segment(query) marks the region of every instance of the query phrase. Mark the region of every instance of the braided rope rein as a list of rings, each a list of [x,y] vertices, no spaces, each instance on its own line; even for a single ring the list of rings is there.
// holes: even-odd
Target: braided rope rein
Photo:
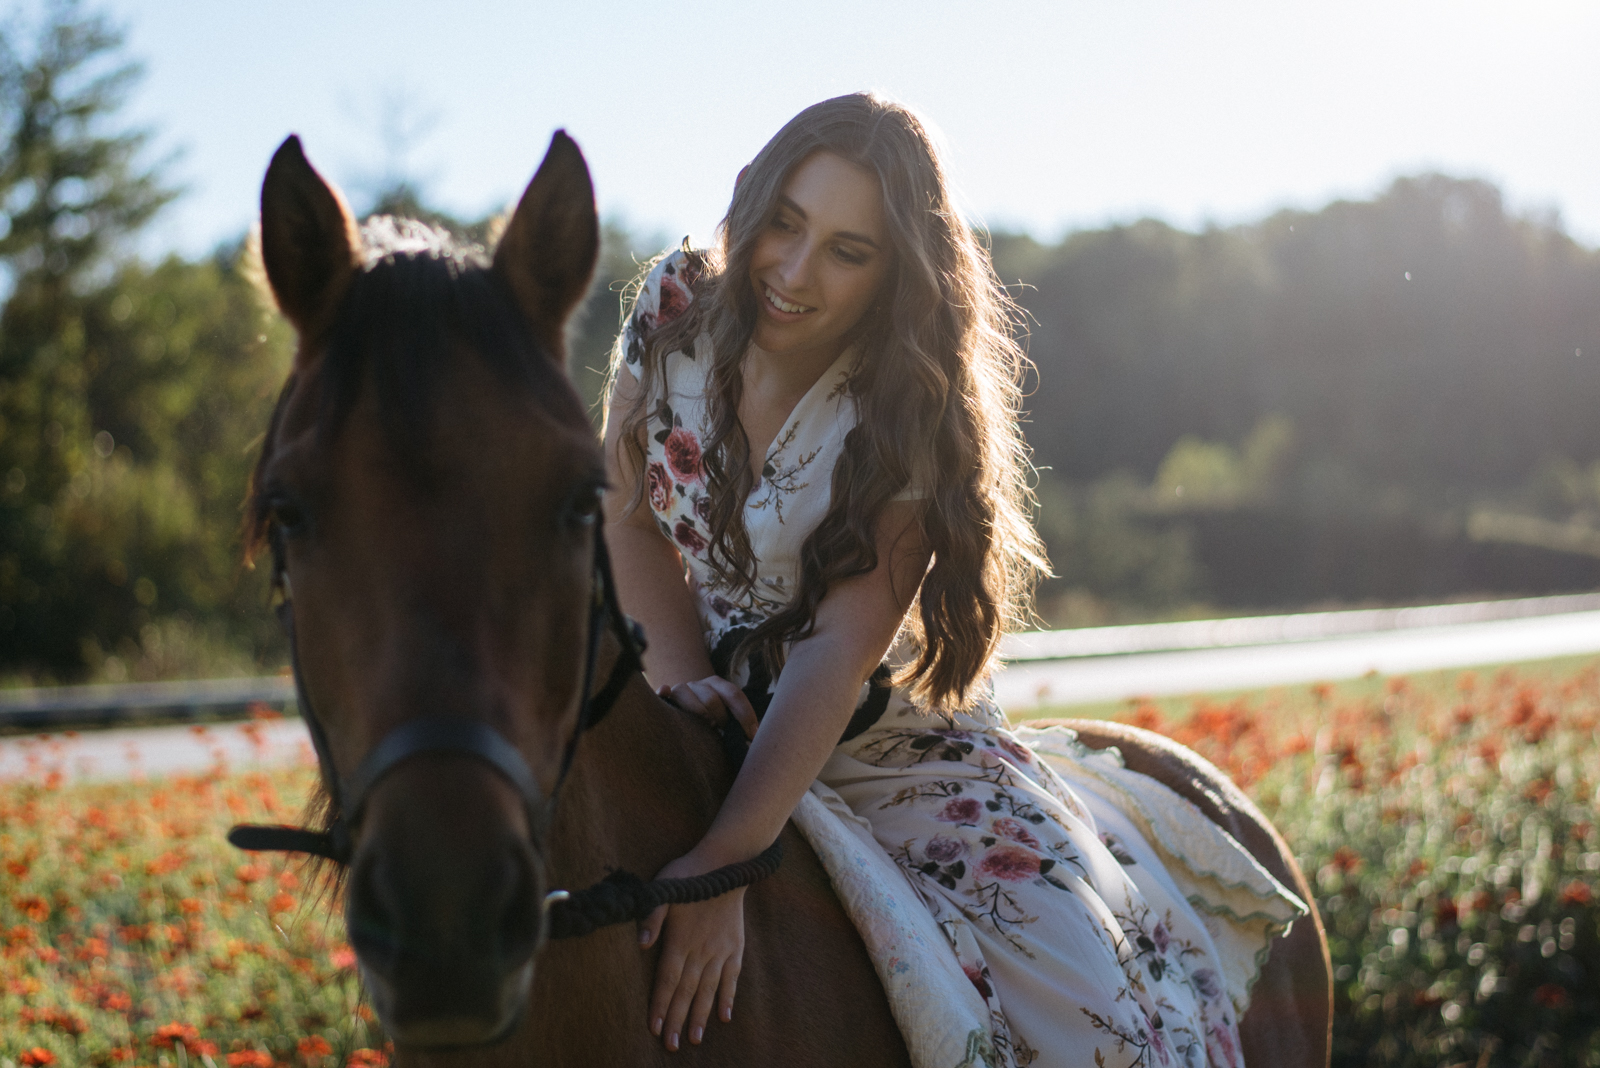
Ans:
[[[646,881],[626,870],[616,870],[597,883],[578,891],[556,891],[547,898],[549,937],[554,939],[584,936],[601,927],[643,919],[661,905],[698,903],[768,878],[778,870],[782,859],[781,839],[750,860],[733,863],[696,876]],[[721,725],[711,727],[718,735],[724,753],[735,775],[740,770],[749,745],[742,730],[730,714]],[[667,697],[667,703],[687,713],[676,701]]]
[[[645,881],[632,873],[622,870],[614,871],[599,882],[583,890],[569,893],[565,898],[554,898],[549,904],[549,937],[554,938],[580,937],[605,926],[643,919],[661,905],[696,903],[709,900],[761,880],[776,872],[782,860],[782,843],[778,840],[753,859],[724,866],[698,876]]]

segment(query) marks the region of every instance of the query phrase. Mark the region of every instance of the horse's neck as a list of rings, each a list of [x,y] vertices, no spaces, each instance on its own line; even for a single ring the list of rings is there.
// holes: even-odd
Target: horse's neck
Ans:
[[[715,737],[689,715],[669,707],[654,694],[641,674],[630,681],[607,716],[581,739],[569,782],[564,786],[550,840],[552,886],[576,889],[620,867],[649,880],[663,864],[689,851],[708,827],[731,780]]]

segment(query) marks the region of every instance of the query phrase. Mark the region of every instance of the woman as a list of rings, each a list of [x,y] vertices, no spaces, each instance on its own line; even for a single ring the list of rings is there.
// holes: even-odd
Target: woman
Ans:
[[[1010,731],[985,682],[1002,631],[1022,615],[1026,590],[1045,564],[1028,516],[1025,454],[1017,424],[1019,351],[1010,336],[1010,306],[973,234],[953,208],[940,160],[924,127],[907,108],[861,93],[816,104],[789,122],[741,174],[714,253],[679,250],[654,264],[641,284],[614,356],[607,425],[609,539],[623,606],[651,635],[645,669],[662,694],[714,721],[733,714],[754,737],[747,759],[712,829],[660,876],[691,876],[759,853],[792,816],[817,850],[875,959],[916,1060],[942,1061],[1045,1065],[1237,1063],[1239,937],[1213,938],[1189,901],[1188,871],[1174,878],[1129,811],[1147,808],[1087,771],[1092,762],[1055,737],[1056,771]],[[700,1041],[712,1012],[730,1020],[742,951],[742,890],[706,903],[660,910],[641,927],[640,945],[663,944],[649,1020],[669,1049]]]

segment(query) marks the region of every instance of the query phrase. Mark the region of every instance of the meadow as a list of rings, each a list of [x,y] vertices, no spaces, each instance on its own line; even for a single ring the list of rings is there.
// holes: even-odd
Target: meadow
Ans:
[[[1335,1065],[1472,1067],[1600,1064],[1600,659],[1172,701],[1139,701],[1104,710],[1189,744],[1232,774],[1282,828],[1312,881],[1328,930],[1336,977]],[[228,848],[221,836],[233,821],[295,819],[314,783],[311,770],[235,774],[220,766],[205,775],[154,782],[66,786],[42,767],[33,781],[0,786],[0,1067],[367,1068],[388,1062],[383,1035],[364,1004],[338,913],[313,873],[294,860],[250,858]]]

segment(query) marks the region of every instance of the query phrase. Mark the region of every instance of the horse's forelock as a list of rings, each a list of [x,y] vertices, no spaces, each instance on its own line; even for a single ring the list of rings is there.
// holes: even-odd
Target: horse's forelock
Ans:
[[[506,387],[533,398],[553,421],[587,429],[588,419],[559,362],[546,351],[522,317],[505,285],[492,273],[487,256],[478,246],[459,243],[447,232],[413,221],[380,215],[363,224],[364,266],[352,281],[305,384],[318,392],[317,435],[326,442],[336,435],[365,388],[373,389],[381,426],[405,468],[427,479],[426,444],[443,374],[464,347],[486,362]],[[244,521],[247,559],[261,548],[268,520],[259,479],[270,460],[285,404],[298,382],[291,376],[281,394],[253,478]]]

